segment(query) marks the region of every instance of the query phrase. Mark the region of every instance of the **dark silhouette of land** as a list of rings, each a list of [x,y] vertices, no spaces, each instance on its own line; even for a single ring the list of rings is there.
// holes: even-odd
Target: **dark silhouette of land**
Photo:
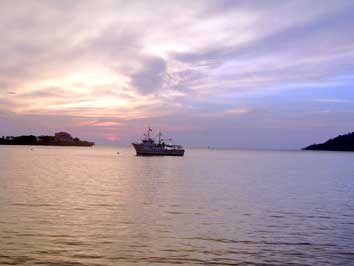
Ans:
[[[354,132],[345,135],[341,135],[335,138],[329,140],[321,144],[314,144],[309,146],[305,148],[302,149],[305,150],[316,150],[337,151],[354,151]]]
[[[33,145],[56,146],[93,146],[95,142],[83,141],[78,138],[74,138],[69,134],[65,132],[60,132],[55,134],[55,136],[40,136],[28,135],[13,137],[15,136],[4,136],[0,138],[0,145]]]

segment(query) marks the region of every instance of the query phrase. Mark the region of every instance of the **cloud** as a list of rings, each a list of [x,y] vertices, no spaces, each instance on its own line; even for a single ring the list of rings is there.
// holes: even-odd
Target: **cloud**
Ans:
[[[137,88],[140,93],[144,94],[149,93],[160,90],[166,77],[166,65],[165,61],[161,58],[153,57],[155,58],[147,58],[144,60],[142,68],[136,73],[132,75],[132,82],[133,86]]]
[[[210,121],[221,118],[230,119],[241,119],[244,127],[248,122],[244,118],[252,115],[252,119],[261,119],[258,110],[264,110],[282,103],[277,101],[264,107],[261,98],[267,95],[286,95],[292,90],[312,90],[318,87],[318,92],[310,98],[322,103],[329,102],[345,103],[345,95],[321,95],[320,89],[347,85],[351,91],[351,79],[342,78],[352,75],[354,68],[354,33],[352,29],[354,18],[352,11],[354,4],[349,1],[261,1],[192,1],[166,2],[162,1],[140,2],[108,1],[61,1],[45,2],[27,1],[21,5],[7,1],[0,3],[0,33],[2,37],[0,73],[0,109],[5,114],[13,113],[24,117],[28,115],[49,116],[81,117],[86,122],[85,129],[111,128],[117,126],[155,121],[167,126],[168,122],[158,120],[168,119],[171,124],[177,123],[181,116],[189,116],[196,120],[202,117]],[[184,128],[190,128],[193,122],[189,121]],[[286,112],[294,112],[288,105]],[[281,101],[291,101],[284,97]],[[282,115],[271,112],[274,116]],[[49,119],[48,124],[54,121]]]
[[[107,133],[108,134],[103,134],[103,138],[106,140],[113,141],[111,142],[116,141],[120,140],[120,139],[119,135],[115,134]]]
[[[242,92],[257,89],[276,87],[280,85],[293,84],[299,85],[314,81],[320,83],[351,72],[354,68],[353,60],[354,56],[354,35],[350,29],[350,25],[354,22],[354,18],[349,9],[338,7],[329,13],[328,9],[323,16],[315,16],[304,24],[301,18],[297,18],[298,22],[279,29],[265,34],[261,32],[258,38],[253,38],[240,44],[209,46],[205,50],[182,53],[176,53],[176,60],[192,65],[205,67],[199,71],[200,75],[199,82],[210,85],[208,91],[212,94],[215,90],[216,84],[221,84],[225,92],[236,91]],[[265,20],[266,25],[269,20]]]
[[[343,99],[335,99],[337,98],[327,99],[323,98],[321,99],[314,99],[315,102],[328,103],[339,103],[337,104],[346,103],[353,103],[353,100]]]
[[[234,116],[241,116],[249,114],[256,113],[260,111],[265,111],[252,108],[243,108],[239,107],[237,108],[232,108],[220,111],[212,111],[208,112],[204,110],[203,110],[199,113],[193,114],[197,117],[212,118],[224,118]]]
[[[32,90],[18,95],[18,97],[23,98],[29,98],[33,99],[38,98],[67,98],[70,92],[58,87],[44,87],[46,88],[36,89]]]

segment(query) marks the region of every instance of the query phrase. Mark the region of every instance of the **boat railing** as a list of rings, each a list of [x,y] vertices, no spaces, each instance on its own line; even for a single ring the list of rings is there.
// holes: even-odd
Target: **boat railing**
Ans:
[[[164,146],[174,149],[181,149],[184,148],[180,145],[173,145],[167,144]]]

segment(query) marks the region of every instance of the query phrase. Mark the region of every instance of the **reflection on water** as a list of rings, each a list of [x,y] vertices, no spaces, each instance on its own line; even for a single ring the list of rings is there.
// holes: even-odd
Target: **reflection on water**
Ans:
[[[352,153],[286,151],[188,150],[185,157],[135,157],[132,148],[110,147],[79,148],[59,147],[20,147],[0,146],[0,265],[172,265],[176,264],[199,265],[354,265],[354,166]]]

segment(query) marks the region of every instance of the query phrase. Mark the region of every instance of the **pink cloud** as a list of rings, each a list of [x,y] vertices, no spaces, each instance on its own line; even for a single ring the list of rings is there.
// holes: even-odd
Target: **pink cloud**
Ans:
[[[107,134],[103,134],[102,137],[106,140],[112,141],[116,141],[120,140],[120,138],[117,134],[111,133],[105,133]]]
[[[95,126],[104,127],[106,127],[118,126],[121,124],[118,122],[112,122],[106,121],[108,122],[100,122],[92,124]]]
[[[102,121],[102,122],[95,120],[83,121],[75,120],[73,119],[75,126],[84,127],[88,126],[91,127],[115,127],[120,125],[122,124],[118,122],[108,121]]]

